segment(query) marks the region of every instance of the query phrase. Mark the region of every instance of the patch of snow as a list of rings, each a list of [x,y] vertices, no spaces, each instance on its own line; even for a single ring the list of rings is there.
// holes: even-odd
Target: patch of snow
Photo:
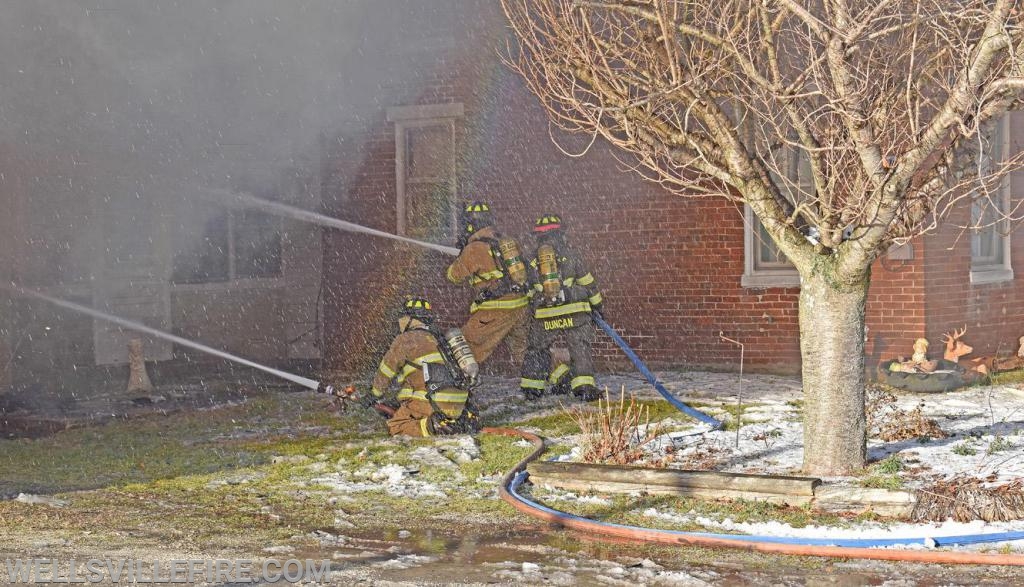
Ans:
[[[575,493],[563,491],[556,489],[550,488],[551,493],[544,496],[544,501],[561,501],[585,504],[592,504],[608,506],[612,504],[611,500],[603,497],[584,495],[579,495]]]
[[[735,522],[730,519],[717,520],[693,513],[681,514],[661,511],[655,508],[648,508],[641,513],[645,516],[673,522],[682,525],[696,524],[710,530],[751,535],[783,537],[849,539],[916,538],[921,537],[938,538],[952,536],[1024,531],[1024,521],[1000,522],[975,521],[963,523],[950,520],[940,523],[897,523],[885,524],[869,521],[854,523],[849,527],[807,526],[797,528],[785,523],[774,521],[753,523]],[[1010,541],[1021,545],[1024,541]],[[990,548],[993,544],[983,545]]]
[[[447,494],[436,485],[411,478],[418,470],[405,467],[395,464],[389,464],[381,467],[365,467],[351,474],[344,472],[331,473],[312,479],[311,484],[328,486],[332,491],[339,493],[352,493],[383,490],[389,495],[397,497],[419,498],[434,498],[447,499]],[[349,480],[350,476],[361,481]]]
[[[421,447],[416,449],[410,454],[410,458],[424,465],[434,466],[446,469],[453,470],[457,469],[456,464],[451,460],[445,456],[435,447]]]
[[[422,566],[429,563],[437,561],[437,557],[426,556],[411,554],[401,555],[396,558],[385,561],[377,562],[373,563],[372,566],[383,569],[390,570],[402,570]]]

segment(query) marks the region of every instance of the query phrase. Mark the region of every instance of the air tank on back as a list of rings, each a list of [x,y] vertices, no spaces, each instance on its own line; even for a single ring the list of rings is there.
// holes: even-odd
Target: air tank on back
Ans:
[[[544,244],[540,246],[537,251],[537,260],[541,283],[543,290],[544,297],[549,300],[556,299],[561,289],[561,281],[558,269],[556,253],[552,246]]]

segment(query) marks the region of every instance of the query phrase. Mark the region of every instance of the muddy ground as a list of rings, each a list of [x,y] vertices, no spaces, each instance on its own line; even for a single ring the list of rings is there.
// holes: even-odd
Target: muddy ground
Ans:
[[[531,450],[524,442],[504,437],[425,439],[388,439],[379,419],[355,406],[343,413],[327,411],[322,397],[256,382],[245,386],[205,384],[162,388],[151,397],[86,398],[45,418],[9,398],[3,413],[18,437],[0,441],[0,558],[52,558],[60,561],[123,557],[137,560],[306,558],[331,560],[331,584],[428,585],[438,584],[775,585],[1004,585],[1016,582],[1019,571],[1002,568],[944,567],[770,556],[744,552],[608,543],[550,528],[518,513],[497,498],[495,489],[503,473]],[[489,379],[478,396],[487,425],[518,425],[554,439],[549,455],[571,455],[579,433],[561,408],[570,398],[552,397],[528,405],[513,393],[513,380]],[[753,523],[782,519],[792,524],[857,524],[865,520],[824,518],[807,511],[746,505],[700,504],[681,499],[657,504],[660,509]],[[564,509],[612,521],[657,525],[658,521],[641,514],[652,505],[630,497],[571,496],[537,489],[533,496]],[[702,373],[664,374],[672,391],[720,415],[736,402],[737,376]],[[779,402],[797,409],[798,381],[779,377],[755,376],[744,379],[741,399],[754,422],[759,407]],[[684,429],[688,424],[662,413],[664,404],[634,376],[608,377],[609,386],[637,393],[654,411]],[[756,444],[757,429],[742,430],[744,442]]]

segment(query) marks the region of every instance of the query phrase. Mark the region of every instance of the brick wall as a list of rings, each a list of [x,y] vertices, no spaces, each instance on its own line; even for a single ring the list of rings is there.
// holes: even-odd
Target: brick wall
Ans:
[[[1019,337],[1024,336],[1024,278],[1020,262],[1024,255],[1024,233],[1017,231],[1010,235],[1010,259],[1013,269],[1013,280],[982,284],[970,283],[971,251],[970,233],[957,228],[969,222],[969,208],[965,205],[958,208],[933,238],[926,239],[927,336],[933,348],[940,348],[942,333],[966,326],[967,330],[964,340],[974,348],[973,357],[998,353],[1016,354]],[[1017,112],[1011,117],[1010,140],[1010,152],[1016,153],[1024,150],[1024,119]],[[1024,189],[1024,173],[1015,172],[1008,179],[1011,201],[1019,201]]]
[[[744,270],[743,217],[737,206],[717,199],[683,199],[637,177],[600,140],[581,158],[566,157],[550,140],[546,115],[515,75],[499,63],[497,54],[505,38],[500,15],[481,2],[478,11],[463,9],[450,31],[454,41],[434,51],[428,65],[383,85],[374,104],[352,105],[353,118],[365,122],[341,133],[350,139],[330,142],[330,173],[347,176],[330,196],[332,214],[383,230],[395,229],[395,130],[384,118],[387,107],[456,102],[464,104],[465,116],[459,122],[461,146],[458,174],[460,200],[482,199],[491,203],[503,232],[520,236],[526,249],[533,248],[528,230],[537,216],[549,211],[562,215],[569,227],[569,239],[588,260],[606,297],[606,317],[645,360],[657,366],[737,369],[740,349],[720,339],[720,333],[744,343],[747,370],[794,372],[799,370],[797,288],[743,288],[739,282]],[[468,291],[448,285],[440,278],[448,258],[370,237],[336,232],[325,234],[325,274],[332,283],[327,299],[327,365],[340,371],[371,371],[395,331],[393,317],[402,294],[427,293],[441,309],[443,325],[459,324],[467,312]],[[912,259],[881,258],[873,269],[867,316],[868,365],[899,354],[909,354],[915,337],[936,338],[937,321],[949,321],[952,309],[973,314],[975,323],[992,324],[992,315],[1020,316],[1018,287],[962,289],[966,274],[962,250],[953,265],[941,263],[939,252],[950,246],[948,233],[915,241]],[[605,370],[626,365],[624,357],[603,334],[595,345],[599,366]],[[563,149],[578,152],[586,147],[589,137],[559,137]],[[418,41],[408,22],[395,26],[413,42]],[[491,369],[504,366],[500,354]]]

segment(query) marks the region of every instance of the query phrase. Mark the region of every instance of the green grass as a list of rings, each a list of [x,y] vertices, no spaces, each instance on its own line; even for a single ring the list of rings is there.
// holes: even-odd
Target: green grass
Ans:
[[[1010,450],[1016,447],[1016,445],[1005,437],[996,435],[990,443],[986,451],[986,454],[990,455]]]
[[[898,455],[894,454],[880,461],[873,466],[873,469],[880,474],[895,474],[904,469],[904,464]]]
[[[359,434],[358,415],[339,416],[320,411],[320,402],[275,395],[240,406],[169,416],[156,416],[65,432],[38,441],[3,441],[0,463],[8,462],[2,486],[19,491],[87,489],[62,495],[71,502],[66,508],[44,508],[12,501],[0,502],[1,530],[80,532],[117,537],[125,530],[141,537],[150,536],[161,544],[181,543],[195,546],[257,548],[333,526],[337,506],[327,503],[333,492],[310,481],[324,474],[341,471],[355,472],[371,464],[419,465],[418,480],[451,483],[452,469],[416,464],[409,454],[420,447],[433,445],[434,439],[388,438],[381,429]],[[516,511],[494,497],[494,479],[484,477],[505,472],[533,450],[530,446],[518,446],[515,438],[481,435],[478,440],[482,458],[458,466],[465,479],[446,499],[419,500],[388,495],[384,490],[350,493],[341,505],[357,527],[375,529],[398,529],[441,524],[445,528],[456,528],[471,522],[492,524],[513,523]],[[229,434],[260,430],[261,434]],[[273,456],[289,457],[274,463]]]
[[[512,423],[511,427],[526,427],[540,430],[542,435],[554,437],[580,433],[580,429],[577,424],[567,412],[562,409],[556,412],[546,415],[531,418]]]
[[[850,519],[834,514],[814,511],[807,507],[797,507],[773,504],[765,501],[738,500],[727,502],[722,502],[677,496],[642,496],[615,495],[606,496],[610,503],[604,504],[555,501],[548,503],[554,508],[605,522],[625,524],[664,529],[692,531],[707,530],[697,523],[681,524],[674,521],[642,515],[647,508],[654,508],[663,512],[722,520],[727,518],[740,523],[755,523],[777,521],[796,527],[812,525],[849,526]],[[534,487],[532,495],[542,501],[549,492]]]
[[[970,456],[975,455],[977,451],[971,442],[966,440],[953,446],[951,450],[952,453],[962,456]]]
[[[905,466],[899,456],[894,454],[876,463],[869,467],[865,476],[860,479],[859,483],[862,487],[895,490],[901,490],[904,486],[903,481],[898,473],[903,470]]]
[[[993,374],[991,377],[991,385],[1007,385],[1020,383],[1024,383],[1024,369],[1019,369],[1017,370],[1009,371]]]
[[[900,490],[904,488],[903,482],[898,475],[870,475],[860,480],[860,486],[867,488],[872,488],[894,490]]]

